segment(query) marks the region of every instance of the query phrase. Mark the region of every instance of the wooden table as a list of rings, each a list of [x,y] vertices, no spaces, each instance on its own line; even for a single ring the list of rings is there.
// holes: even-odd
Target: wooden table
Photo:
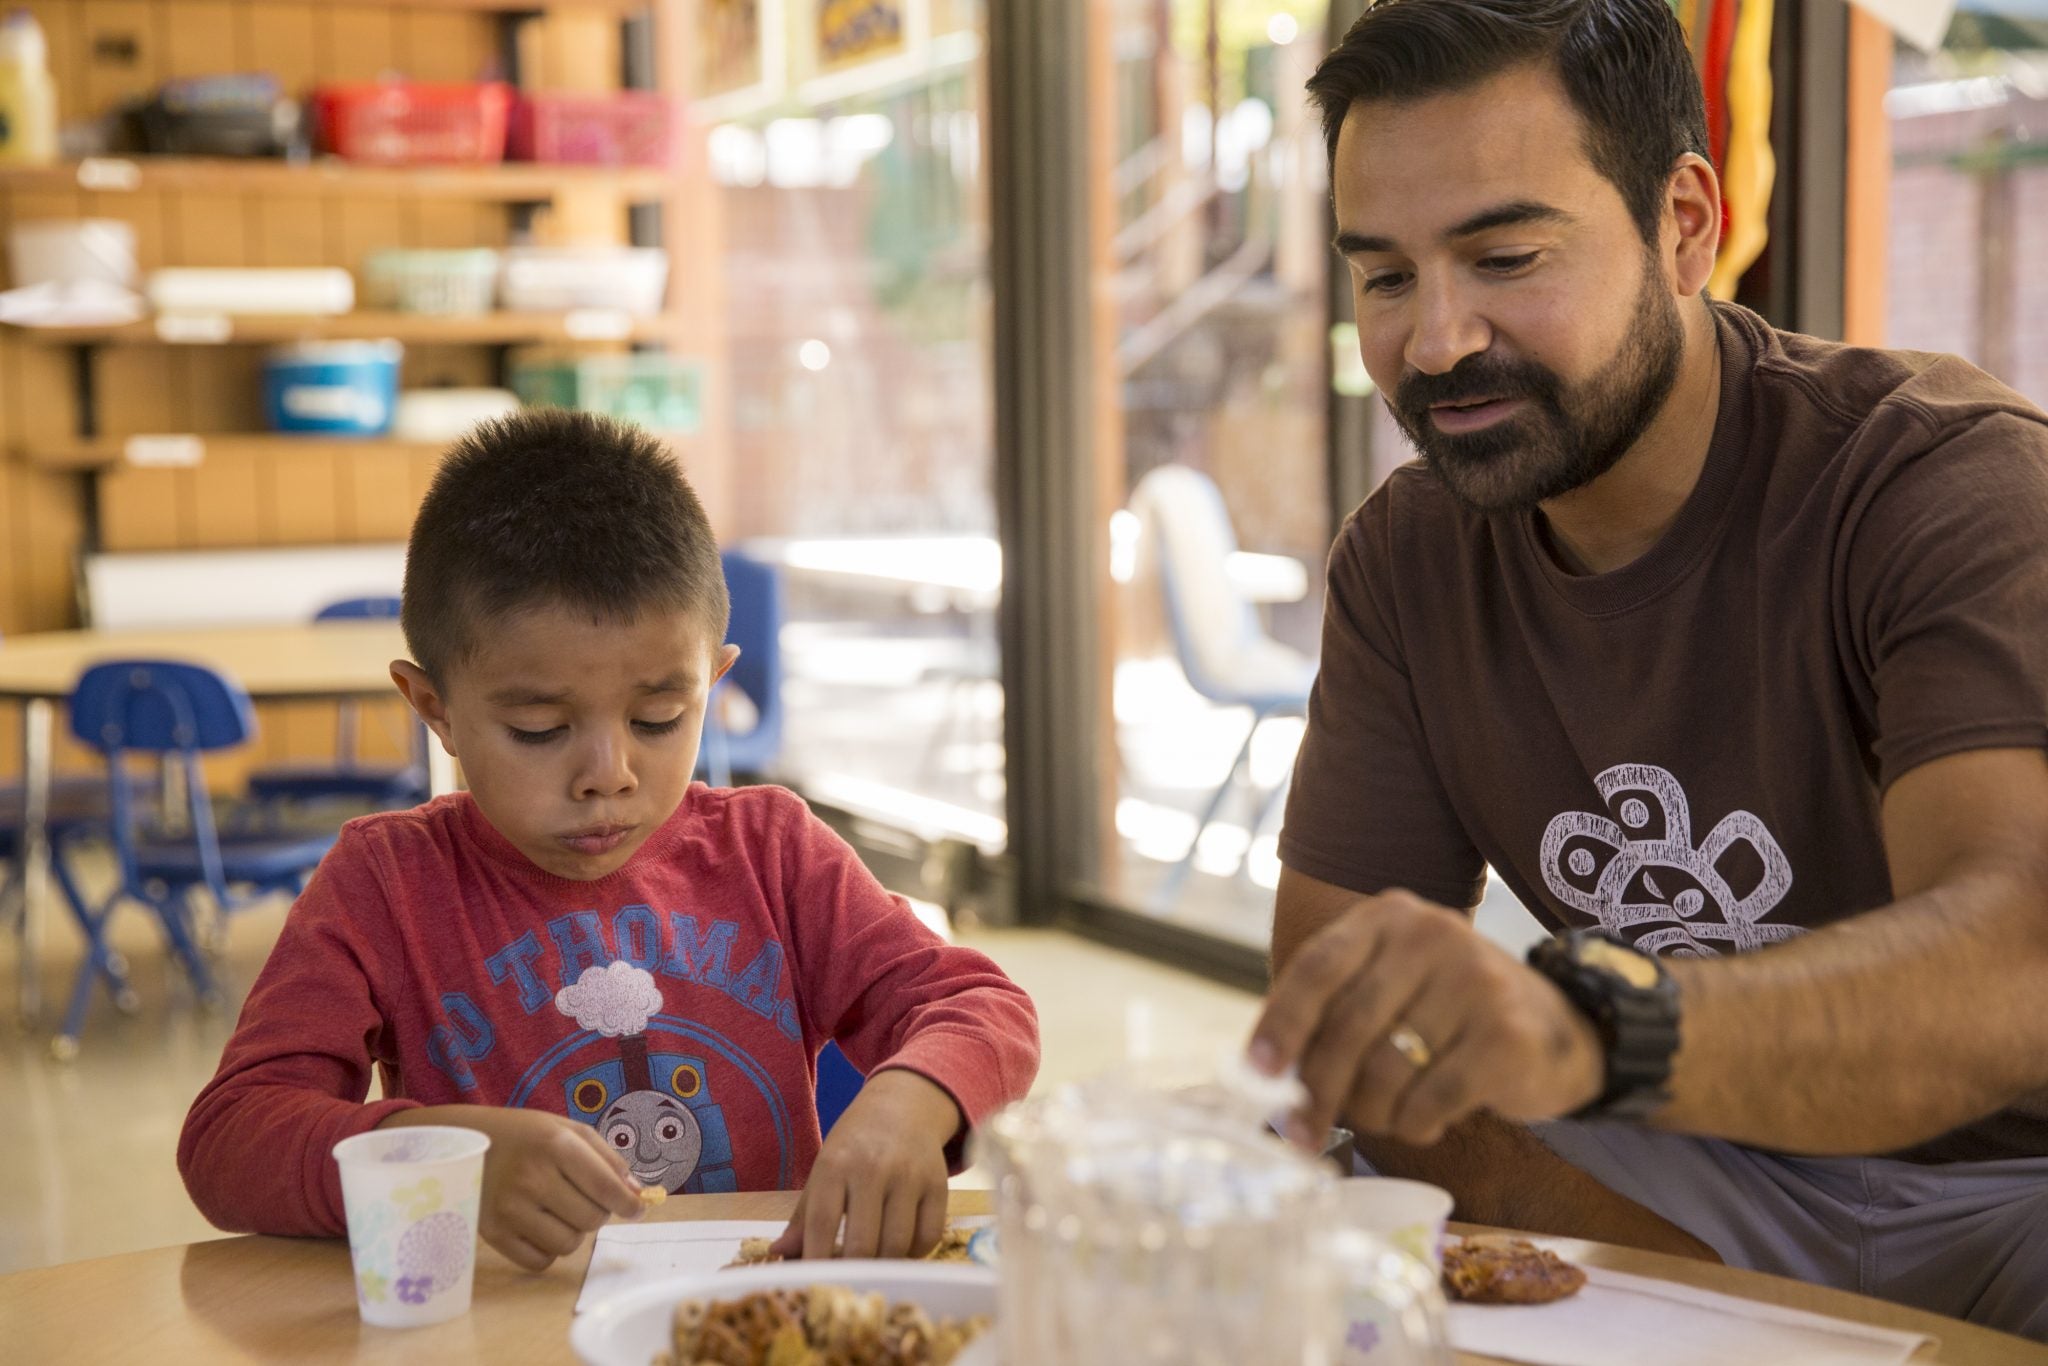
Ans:
[[[42,910],[48,898],[47,816],[55,705],[69,696],[85,668],[108,659],[147,658],[199,662],[220,670],[260,701],[378,700],[395,694],[389,673],[390,661],[409,655],[399,628],[393,621],[347,622],[201,629],[54,632],[13,637],[0,644],[0,699],[23,702],[24,832],[22,849],[25,910],[19,925],[19,1008],[25,1026],[33,1027],[40,1010],[40,951]],[[453,790],[453,763],[438,745],[428,744],[430,788],[437,793]]]
[[[28,1362],[138,1361],[160,1366],[246,1361],[384,1361],[509,1364],[570,1362],[567,1334],[588,1259],[588,1246],[539,1276],[519,1271],[487,1247],[480,1249],[472,1312],[456,1321],[423,1329],[389,1330],[366,1327],[358,1319],[346,1244],[339,1242],[242,1237],[93,1260],[0,1277],[0,1336],[9,1360]],[[1581,1262],[1859,1321],[1939,1335],[1940,1348],[1923,1350],[1917,1361],[1993,1366],[2041,1366],[2048,1349],[1934,1315],[1766,1276],[1583,1242],[1564,1249]],[[674,1198],[650,1217],[657,1220],[787,1219],[797,1197],[785,1192]],[[987,1192],[954,1192],[954,1214],[986,1213]]]

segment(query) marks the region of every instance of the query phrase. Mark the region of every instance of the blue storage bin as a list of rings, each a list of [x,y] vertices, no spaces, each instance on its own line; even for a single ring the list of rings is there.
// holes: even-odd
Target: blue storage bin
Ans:
[[[391,426],[397,401],[402,347],[397,341],[348,341],[309,343],[274,350],[266,359],[264,377],[266,414],[275,432],[369,437],[383,435]]]

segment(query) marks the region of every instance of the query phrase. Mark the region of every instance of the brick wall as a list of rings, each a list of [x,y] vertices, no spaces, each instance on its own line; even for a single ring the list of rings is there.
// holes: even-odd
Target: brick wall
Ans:
[[[1894,347],[1951,352],[2004,372],[1998,376],[2038,403],[2048,405],[2048,162],[2008,158],[2002,169],[1990,170],[1955,164],[1962,155],[1989,151],[2002,143],[2027,143],[2029,130],[2048,129],[2048,101],[2016,97],[1998,105],[1893,120],[1894,175],[1891,188],[1887,342]],[[2010,235],[2003,244],[1991,239],[2000,231]]]

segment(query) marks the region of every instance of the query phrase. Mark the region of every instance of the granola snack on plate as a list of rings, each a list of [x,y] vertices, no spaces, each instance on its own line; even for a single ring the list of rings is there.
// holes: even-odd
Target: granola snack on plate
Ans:
[[[671,1353],[656,1358],[656,1366],[946,1366],[990,1324],[986,1318],[934,1321],[916,1304],[889,1304],[879,1294],[860,1294],[842,1286],[816,1285],[801,1290],[785,1289],[756,1292],[728,1301],[686,1301],[676,1309]]]
[[[959,1227],[948,1224],[936,1247],[922,1259],[927,1261],[965,1263],[971,1260],[968,1249],[976,1229]],[[784,1261],[781,1256],[771,1252],[772,1239],[756,1237],[742,1240],[738,1256],[727,1267],[737,1267]]]

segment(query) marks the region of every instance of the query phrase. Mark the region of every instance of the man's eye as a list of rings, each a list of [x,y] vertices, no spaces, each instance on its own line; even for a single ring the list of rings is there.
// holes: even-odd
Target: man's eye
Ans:
[[[524,730],[514,727],[508,727],[509,734],[517,743],[538,745],[548,743],[567,733],[567,726],[558,726],[549,729],[536,731]]]
[[[684,717],[680,714],[668,720],[659,722],[640,721],[633,723],[641,733],[651,736],[666,736],[678,730]]]
[[[1391,293],[1396,291],[1407,282],[1408,276],[1404,273],[1388,273],[1367,277],[1363,280],[1361,288],[1366,294]]]
[[[1536,262],[1541,253],[1531,252],[1510,256],[1496,256],[1484,258],[1481,262],[1481,267],[1491,273],[1503,275],[1515,274]]]

